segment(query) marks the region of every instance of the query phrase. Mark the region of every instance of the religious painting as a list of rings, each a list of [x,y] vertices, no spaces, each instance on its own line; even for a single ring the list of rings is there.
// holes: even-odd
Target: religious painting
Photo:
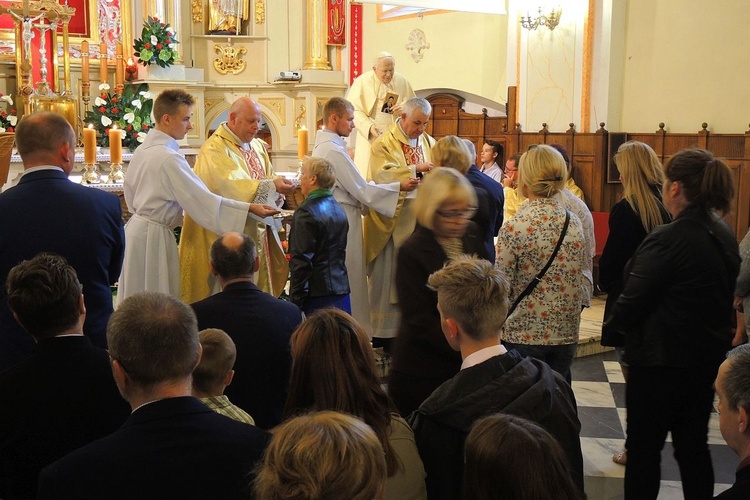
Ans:
[[[327,10],[328,14],[328,23],[327,44],[334,46],[344,46],[346,43],[346,0],[328,0],[328,6]]]

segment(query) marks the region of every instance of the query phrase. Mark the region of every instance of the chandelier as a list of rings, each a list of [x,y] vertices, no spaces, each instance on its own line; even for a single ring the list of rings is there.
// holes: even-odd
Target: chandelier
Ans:
[[[548,14],[543,14],[541,5],[538,9],[538,16],[532,17],[528,12],[526,17],[521,16],[520,22],[523,28],[530,30],[535,30],[540,26],[546,26],[549,30],[553,30],[559,23],[561,12],[561,7],[551,8]]]

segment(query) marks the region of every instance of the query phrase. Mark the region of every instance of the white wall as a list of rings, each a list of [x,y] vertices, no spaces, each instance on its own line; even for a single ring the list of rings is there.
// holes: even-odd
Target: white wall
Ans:
[[[629,0],[627,14],[622,105],[622,118],[619,129],[631,132],[652,132],[658,129],[658,122],[665,122],[670,132],[695,132],[701,130],[701,122],[707,122],[711,131],[717,133],[744,133],[750,122],[750,51],[748,47],[747,0],[724,0],[707,2],[703,0],[658,1],[650,0]]]
[[[379,51],[387,51],[393,54],[396,60],[396,70],[405,75],[415,90],[427,88],[448,88],[459,89],[505,105],[507,96],[506,65],[507,31],[507,16],[456,12],[436,14],[391,21],[377,22],[376,5],[365,4],[363,10],[363,52],[364,70],[370,69],[372,60]],[[430,47],[423,52],[424,56],[420,62],[415,62],[406,48],[410,32],[415,29],[420,29],[425,32]]]

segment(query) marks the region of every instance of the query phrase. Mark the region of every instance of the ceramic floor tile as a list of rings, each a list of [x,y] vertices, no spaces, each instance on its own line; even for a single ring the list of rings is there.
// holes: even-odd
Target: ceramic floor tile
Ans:
[[[611,383],[625,383],[625,381],[620,364],[619,362],[613,361],[604,361],[603,363],[608,380]]]
[[[581,437],[581,445],[584,462],[584,472],[585,476],[603,477],[624,478],[625,470],[624,466],[617,464],[612,461],[613,454],[622,450],[624,445],[624,439],[586,438],[588,437]],[[588,497],[593,500],[597,497]]]
[[[578,407],[588,406],[593,407],[600,407],[615,408],[616,406],[609,384],[605,382],[579,381],[573,380],[572,386],[576,399]]]
[[[610,385],[614,400],[618,408],[626,408],[626,384],[622,383],[612,383]]]
[[[578,414],[582,427],[580,437],[608,438],[622,438],[624,434],[618,415],[617,408],[587,407],[579,406],[579,410]]]
[[[622,500],[624,496],[623,493],[623,478],[596,476],[585,476],[584,481],[585,491],[589,500]]]

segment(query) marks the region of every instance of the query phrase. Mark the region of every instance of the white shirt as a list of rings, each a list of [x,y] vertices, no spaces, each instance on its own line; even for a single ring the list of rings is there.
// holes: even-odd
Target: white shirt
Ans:
[[[487,347],[473,353],[465,358],[461,366],[461,370],[477,365],[493,357],[505,354],[507,353],[507,349],[500,344]]]

